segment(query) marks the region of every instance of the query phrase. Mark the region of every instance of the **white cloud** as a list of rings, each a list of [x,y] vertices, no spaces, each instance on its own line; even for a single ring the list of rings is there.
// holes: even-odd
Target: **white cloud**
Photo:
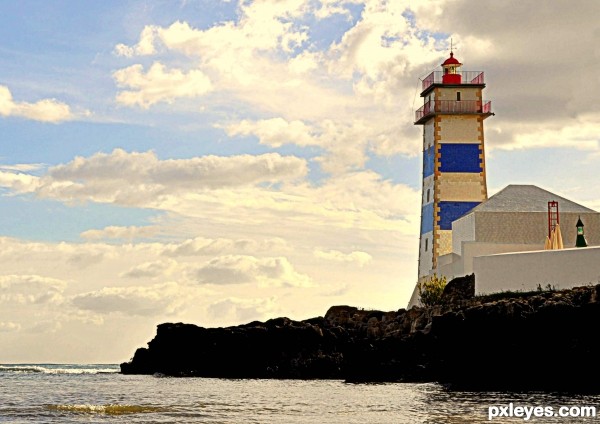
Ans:
[[[339,227],[374,230],[401,231],[412,234],[412,226],[416,225],[418,219],[420,195],[418,191],[402,184],[395,184],[382,178],[377,173],[365,171],[344,174],[330,178],[322,186],[314,188],[308,185],[296,187],[292,192],[299,196],[303,195],[310,200],[302,204],[300,208],[304,213],[313,215],[320,218],[320,223],[334,223]]]
[[[335,250],[324,251],[317,248],[314,252],[315,257],[327,260],[337,262],[348,263],[355,263],[359,266],[362,267],[372,261],[372,256],[365,252],[359,251],[354,251],[348,254]]]
[[[269,119],[245,120],[218,124],[231,135],[256,135],[261,143],[276,148],[286,144],[321,147],[326,151],[319,162],[326,172],[339,173],[364,167],[368,151],[380,155],[404,154],[415,155],[419,150],[419,139],[412,127],[412,110],[406,102],[406,89],[412,91],[412,72],[440,56],[434,38],[403,15],[410,3],[368,1],[360,19],[344,36],[340,42],[323,51],[309,48],[295,49],[291,47],[309,43],[308,31],[293,20],[311,13],[323,18],[338,13],[348,14],[347,4],[360,2],[326,1],[316,7],[312,1],[295,1],[242,3],[239,20],[219,24],[204,30],[195,29],[186,22],[176,22],[168,27],[147,26],[140,36],[140,43],[126,51],[135,51],[141,44],[152,38],[153,49],[144,49],[149,55],[160,50],[161,54],[186,55],[190,67],[211,76],[214,91],[219,94],[219,104],[229,104],[238,110],[270,117]],[[152,84],[159,90],[161,84]]]
[[[154,44],[158,27],[152,26],[147,26],[141,31],[139,42],[135,46],[131,47],[124,44],[118,44],[115,48],[114,53],[119,56],[123,56],[128,57],[150,55],[157,53]]]
[[[228,21],[203,30],[193,28],[186,22],[176,22],[168,27],[147,27],[140,36],[141,40],[147,39],[146,33],[155,32],[154,44],[167,54],[178,56],[182,54],[188,57],[189,67],[210,76],[213,89],[220,94],[219,103],[225,102],[238,109],[249,107],[254,110],[286,111],[291,107],[302,113],[312,114],[314,110],[344,107],[344,101],[338,98],[331,102],[333,92],[325,85],[320,85],[306,78],[292,78],[286,74],[291,67],[280,56],[296,56],[296,48],[307,41],[307,29],[290,21],[308,12],[306,0],[286,0],[275,3],[258,1],[250,3],[243,3],[240,7],[240,18],[236,22]],[[308,62],[301,64],[298,59],[294,68],[298,71],[317,68],[313,62],[307,69]],[[161,84],[148,81],[148,89],[161,90]],[[130,53],[138,47],[124,48],[119,48]]]
[[[274,257],[260,258],[244,255],[227,255],[214,258],[204,265],[190,272],[190,278],[201,284],[226,285],[252,283],[264,287],[279,287],[283,286],[296,287],[309,287],[314,285],[310,277],[296,272],[291,263],[284,257]]]
[[[291,156],[282,156],[276,153],[270,153],[256,156],[244,155],[225,157],[207,156],[175,160],[159,160],[153,152],[137,153],[128,153],[120,149],[115,149],[111,154],[98,153],[88,158],[77,157],[70,163],[50,168],[48,174],[42,178],[34,177],[30,175],[0,172],[0,186],[9,187],[18,192],[34,192],[42,197],[64,200],[90,200],[98,202],[112,202],[120,204],[164,208],[161,204],[179,200],[174,198],[170,199],[169,195],[189,193],[198,194],[205,190],[233,187],[241,187],[299,179],[307,174],[307,165],[305,160]]]
[[[15,102],[8,87],[0,85],[0,115],[5,117],[14,116],[38,121],[56,123],[72,119],[75,117],[68,105],[55,99],[43,99],[34,103],[22,102]]]
[[[154,236],[158,233],[158,228],[151,226],[109,226],[99,230],[88,230],[81,233],[80,236],[87,240],[116,239],[121,239],[132,240],[138,238],[149,238]]]
[[[195,256],[218,255],[225,253],[251,253],[273,251],[278,251],[280,252],[289,250],[287,243],[282,238],[257,239],[228,239],[224,238],[210,239],[202,237],[186,240],[180,243],[175,243],[167,245],[164,250],[165,255],[174,257],[181,256]]]
[[[32,325],[24,329],[26,331],[30,333],[45,334],[53,334],[57,332],[63,328],[61,322],[54,320],[45,320],[41,321],[37,321]]]
[[[67,285],[65,281],[37,275],[4,275],[0,277],[0,303],[33,304],[60,304],[64,301],[63,293]]]
[[[170,103],[176,98],[185,97],[196,97],[201,96],[211,91],[212,85],[208,76],[198,70],[191,70],[186,73],[179,69],[168,70],[163,64],[155,62],[145,74],[142,65],[137,64],[114,72],[113,76],[119,86],[130,90],[121,91],[116,98],[117,102],[129,106],[138,106],[145,108],[162,101]]]
[[[238,22],[228,21],[214,26],[206,30],[199,30],[192,28],[187,22],[175,22],[169,28],[156,28],[157,37],[166,48],[179,51],[189,55],[202,57],[204,61],[213,63],[240,54],[246,56],[257,51],[287,50],[294,44],[302,43],[306,38],[306,31],[294,27],[291,22],[291,18],[301,17],[306,11],[307,0],[281,0],[276,2],[260,0],[252,2],[245,2],[240,5],[240,17]]]
[[[176,261],[166,259],[168,260],[162,260],[147,262],[141,264],[133,267],[120,275],[120,277],[137,278],[152,278],[165,276],[169,276],[177,269],[178,265]]]
[[[488,134],[493,134],[498,142],[490,144],[492,148],[507,150],[538,149],[555,147],[591,151],[598,151],[600,140],[597,129],[600,125],[600,113],[586,113],[567,122],[561,121],[554,123],[522,123],[514,125],[508,124],[500,125],[496,124],[488,130]],[[503,132],[507,132],[508,137],[504,136]]]
[[[290,156],[285,157],[275,153],[259,155],[242,155],[225,157],[219,156],[206,156],[182,159],[159,160],[154,152],[136,153],[129,153],[121,149],[116,149],[110,154],[98,153],[88,158],[79,157],[67,164],[54,167],[48,171],[53,180],[70,182],[90,180],[115,181],[128,181],[133,184],[173,186],[178,189],[196,189],[246,185],[300,178],[307,173],[305,160]]]
[[[74,306],[80,309],[102,314],[120,313],[125,315],[152,316],[173,314],[181,308],[185,299],[185,293],[177,283],[165,283],[150,286],[116,287],[106,287],[99,290],[80,294],[73,297],[71,301]]]
[[[127,54],[150,55],[159,53],[187,56],[189,66],[210,75],[220,99],[241,110],[256,112],[267,119],[246,119],[221,125],[231,135],[256,135],[263,144],[276,148],[286,144],[318,146],[326,151],[320,163],[327,172],[337,173],[366,166],[366,153],[416,155],[420,149],[418,130],[412,127],[413,108],[408,104],[415,93],[414,82],[439,65],[446,54],[448,41],[452,36],[461,59],[486,71],[493,108],[504,119],[498,128],[494,122],[487,123],[490,146],[510,149],[578,145],[581,137],[575,130],[582,123],[586,134],[595,129],[595,111],[592,85],[597,85],[592,58],[597,48],[597,36],[591,32],[583,38],[577,31],[565,30],[565,19],[585,27],[591,27],[593,13],[599,6],[593,2],[585,2],[586,8],[574,8],[565,1],[543,13],[531,15],[526,5],[513,0],[487,8],[482,16],[464,21],[476,10],[470,0],[446,1],[328,0],[317,2],[299,1],[241,3],[237,20],[216,24],[204,30],[193,28],[188,22],[176,22],[167,27],[147,26],[140,34],[139,43],[131,47],[121,46]],[[361,16],[328,48],[316,49],[308,37],[312,33],[300,24],[298,19],[311,14],[322,20],[336,14],[349,15],[349,5],[363,6]],[[561,53],[561,58],[556,64],[554,46],[562,42],[574,47]],[[537,37],[529,38],[525,17],[535,23]],[[585,148],[595,149],[595,139],[587,137],[584,141]],[[575,131],[561,131],[559,140],[553,128],[572,127]],[[286,40],[295,40],[302,47],[290,50]],[[520,19],[514,19],[514,10],[521,10]]]
[[[281,118],[274,118],[270,119],[257,121],[243,120],[237,123],[225,126],[225,130],[229,136],[247,135],[254,135],[258,137],[261,144],[265,144],[274,147],[280,147],[285,144],[295,144],[301,146],[319,145],[318,140],[311,134],[314,130],[303,122],[298,120],[289,122]]]
[[[6,165],[0,164],[0,170],[8,171],[27,172],[36,171],[45,168],[46,166],[45,164],[35,163],[25,163],[27,164],[22,164]]]
[[[115,246],[95,244],[81,244],[32,242],[14,239],[6,237],[0,237],[0,257],[4,259],[6,264],[10,263],[14,261],[20,262],[39,257],[44,259],[41,261],[54,262],[59,260],[70,265],[79,266],[83,263],[92,263],[101,258],[110,258],[114,255],[110,252]],[[48,255],[56,255],[54,258]]]
[[[276,302],[276,298],[260,299],[250,299],[246,298],[230,297],[213,303],[208,306],[208,314],[222,322],[226,322],[237,323],[270,318],[274,315],[277,310]]]
[[[0,187],[11,188],[14,192],[21,193],[33,192],[37,187],[39,183],[39,178],[34,176],[19,172],[9,172],[0,170]]]
[[[409,235],[413,233],[412,227],[418,220],[419,192],[403,184],[394,184],[372,171],[348,172],[335,175],[317,186],[301,180],[307,173],[306,160],[272,153],[256,156],[246,155],[223,157],[209,156],[176,160],[159,160],[153,152],[131,153],[118,149],[109,154],[99,153],[88,158],[77,157],[69,164],[52,167],[44,177],[34,177],[26,174],[0,173],[0,185],[12,189],[13,193],[34,193],[41,197],[67,201],[91,201],[158,209],[175,213],[188,218],[197,218],[213,224],[241,225],[245,228],[255,225],[277,226],[292,223],[308,226],[319,225],[361,229],[402,231]],[[99,232],[92,231],[82,234],[89,239],[114,231]],[[115,229],[114,233],[125,234],[129,230]]]
[[[66,257],[68,263],[73,266],[80,268],[84,268],[92,266],[98,264],[107,259],[107,255],[104,249],[96,249],[93,247],[86,249],[80,249]]]
[[[367,160],[367,153],[371,152],[383,156],[388,156],[400,153],[410,156],[415,155],[418,150],[416,146],[417,141],[407,142],[398,142],[398,135],[402,133],[401,125],[396,118],[377,116],[370,119],[362,117],[353,117],[350,121],[325,119],[321,121],[308,123],[298,120],[288,121],[282,118],[274,118],[254,121],[246,120],[222,126],[229,136],[241,136],[253,135],[257,137],[260,143],[276,148],[289,144],[297,145],[302,147],[311,146],[317,146],[325,150],[325,154],[315,159],[320,163],[323,170],[335,174],[342,174],[350,170],[363,169]]]
[[[345,284],[341,285],[337,285],[322,293],[322,296],[333,297],[337,297],[346,295],[349,292],[350,288],[348,284]]]
[[[351,14],[346,5],[350,3],[360,3],[360,0],[355,0],[351,1],[345,0],[322,0],[317,8],[314,13],[317,19],[325,19],[330,17],[334,15],[341,15],[345,16],[349,19],[351,18]]]
[[[8,321],[9,322],[0,322],[0,333],[5,332],[16,332],[20,330],[21,329],[21,325],[17,323]]]

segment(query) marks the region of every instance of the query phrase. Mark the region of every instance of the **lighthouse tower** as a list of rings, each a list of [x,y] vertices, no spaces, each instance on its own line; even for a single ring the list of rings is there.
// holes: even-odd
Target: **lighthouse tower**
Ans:
[[[415,125],[423,125],[423,153],[422,204],[418,276],[420,282],[436,272],[441,257],[452,252],[452,222],[472,209],[487,198],[483,120],[492,115],[490,101],[483,101],[482,92],[485,87],[483,71],[461,71],[461,64],[451,51],[449,58],[441,65],[443,71],[434,71],[422,81],[423,106],[416,111]]]

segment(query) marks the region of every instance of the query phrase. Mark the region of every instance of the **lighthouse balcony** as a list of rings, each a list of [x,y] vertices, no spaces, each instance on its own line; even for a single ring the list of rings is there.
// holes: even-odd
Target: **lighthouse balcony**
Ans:
[[[484,72],[480,71],[460,71],[455,74],[452,74],[452,81],[445,80],[444,74],[448,79],[448,74],[446,74],[442,71],[434,71],[422,80],[422,91],[424,92],[432,86],[436,84],[441,84],[448,85],[449,82],[452,85],[484,85]]]
[[[491,101],[467,100],[437,100],[427,102],[415,112],[415,124],[418,125],[423,124],[431,117],[437,114],[477,114],[484,115],[484,118],[493,114],[491,110]]]

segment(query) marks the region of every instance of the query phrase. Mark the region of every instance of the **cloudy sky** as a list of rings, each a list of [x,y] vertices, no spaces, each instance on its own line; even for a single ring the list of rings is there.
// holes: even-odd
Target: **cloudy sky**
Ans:
[[[330,305],[345,304],[388,310],[406,307],[416,279],[420,200],[421,128],[413,126],[414,110],[420,106],[419,81],[447,57],[451,38],[465,70],[485,70],[486,94],[497,116],[486,120],[487,181],[492,194],[510,183],[533,183],[593,208],[600,209],[599,185],[600,83],[600,1],[557,0],[552,2],[452,0],[139,0],[125,1],[25,0],[0,3],[0,362],[120,362],[153,337],[156,324],[167,321],[223,326],[284,315],[297,320],[324,314]]]

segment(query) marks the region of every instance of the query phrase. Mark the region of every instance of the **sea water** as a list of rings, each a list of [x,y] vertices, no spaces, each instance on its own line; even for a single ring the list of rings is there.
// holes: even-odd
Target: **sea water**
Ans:
[[[73,365],[23,364],[19,365],[0,365],[0,423],[283,423],[287,424],[306,423],[488,423],[488,407],[496,405],[547,406],[596,406],[600,412],[600,396],[546,393],[463,392],[449,390],[438,384],[389,383],[383,384],[351,384],[336,380],[261,380],[186,378],[172,378],[156,376],[120,375],[118,365]],[[599,418],[533,418],[528,422],[547,423],[576,423],[599,422]],[[503,418],[490,421],[498,423],[524,423],[523,418]]]

